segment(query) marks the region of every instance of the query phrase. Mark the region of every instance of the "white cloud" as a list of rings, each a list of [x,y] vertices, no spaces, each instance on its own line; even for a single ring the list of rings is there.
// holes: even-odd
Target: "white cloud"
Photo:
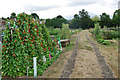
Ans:
[[[40,18],[52,18],[58,16],[56,15],[61,15],[66,18],[70,18],[71,15],[71,19],[74,15],[74,14],[78,14],[79,11],[83,9],[84,9],[90,13],[91,15],[96,14],[94,15],[99,15],[103,13],[104,12],[110,15],[111,16],[113,15],[114,11],[118,9],[117,6],[118,8],[118,1],[120,0],[3,0],[1,1],[2,5],[1,3],[0,8],[1,14],[0,12],[0,17],[9,17],[12,12],[15,12],[16,14],[20,13],[25,12],[29,14],[31,14],[31,12],[34,12],[38,14]]]

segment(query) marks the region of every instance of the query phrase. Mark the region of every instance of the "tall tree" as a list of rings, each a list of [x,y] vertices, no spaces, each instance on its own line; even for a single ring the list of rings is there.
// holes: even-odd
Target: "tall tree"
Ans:
[[[77,14],[75,14],[74,17],[74,19],[79,19],[79,15]]]
[[[91,20],[89,15],[87,11],[84,10],[86,9],[82,9],[82,11],[79,11],[79,15],[81,22],[81,28],[84,29],[89,29],[87,28],[93,27],[93,23],[92,20]]]
[[[113,15],[113,25],[116,26],[120,27],[120,9],[118,10],[116,10]]]
[[[102,13],[102,15],[100,15],[100,21],[101,19],[100,24],[101,27],[108,26],[106,27],[111,27],[111,20],[109,15],[105,13]]]
[[[71,20],[69,24],[70,24],[70,28],[74,28],[75,29],[80,28],[80,22],[79,15],[77,14],[75,14],[73,19]]]

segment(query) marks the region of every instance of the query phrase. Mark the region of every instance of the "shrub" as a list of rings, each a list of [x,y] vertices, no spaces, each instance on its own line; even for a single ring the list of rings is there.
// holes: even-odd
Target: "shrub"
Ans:
[[[109,45],[111,43],[108,41],[104,40],[103,44],[105,45]]]
[[[118,38],[119,36],[118,31],[114,31],[110,30],[112,31],[102,31],[103,37],[105,39],[109,39]]]
[[[100,43],[103,43],[105,41],[103,40],[105,39],[101,38],[97,40],[99,44]]]
[[[69,30],[69,24],[62,24],[62,27],[60,37],[62,39],[70,39],[71,35],[70,31]]]
[[[55,42],[53,42],[45,26],[44,21],[39,21],[38,19],[34,19],[28,15],[24,13],[17,15],[16,19],[13,19],[6,21],[10,23],[8,24],[6,24],[7,30],[6,28],[5,33],[3,38],[2,55],[2,72],[3,72],[2,76],[16,77],[17,76],[25,76],[27,72],[26,70],[28,66],[29,68],[29,74],[32,75],[33,75],[33,57],[37,57],[37,69],[38,75],[42,75],[45,69],[47,69],[52,63],[56,58],[56,56],[58,56],[57,52],[57,48],[54,46],[56,45]],[[44,64],[43,60],[43,56],[47,57],[46,58],[46,64]],[[49,55],[50,53],[53,57],[50,59],[49,60]],[[10,27],[13,27],[12,35],[11,33]]]
[[[100,28],[99,23],[96,23],[95,26],[94,33],[95,35],[99,35],[100,33]]]
[[[49,28],[48,27],[48,31],[50,35],[59,35],[60,31],[59,29]]]
[[[95,36],[97,40],[98,39],[101,39],[102,37],[102,35],[100,34]]]

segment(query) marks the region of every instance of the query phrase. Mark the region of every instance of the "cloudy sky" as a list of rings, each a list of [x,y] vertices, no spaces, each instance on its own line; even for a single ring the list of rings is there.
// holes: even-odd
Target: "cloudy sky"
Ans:
[[[24,12],[28,14],[35,13],[37,13],[41,19],[42,17],[43,19],[56,17],[57,15],[61,15],[65,18],[68,19],[72,19],[74,15],[74,14],[78,14],[78,12],[82,10],[83,9],[84,9],[89,12],[89,14],[92,18],[94,15],[98,15],[98,16],[104,12],[108,14],[112,17],[112,16],[114,12],[114,11],[118,9],[118,1],[120,1],[120,0],[1,0],[0,3],[1,3],[0,6],[0,17],[9,17],[12,12],[15,12],[17,14]]]

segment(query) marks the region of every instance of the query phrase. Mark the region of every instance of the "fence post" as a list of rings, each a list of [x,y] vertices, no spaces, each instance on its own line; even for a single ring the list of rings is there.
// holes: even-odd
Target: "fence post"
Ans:
[[[34,78],[37,78],[37,66],[36,61],[36,57],[33,57],[33,62],[34,66],[33,64],[34,70]]]
[[[62,47],[60,39],[60,37],[58,37],[60,48],[61,52],[62,51]]]
[[[27,78],[28,76],[28,71],[29,67],[27,67]]]

